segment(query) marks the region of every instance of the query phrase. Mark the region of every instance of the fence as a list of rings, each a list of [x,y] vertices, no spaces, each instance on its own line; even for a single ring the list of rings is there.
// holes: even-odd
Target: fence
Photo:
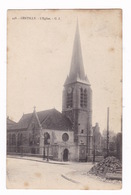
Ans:
[[[13,155],[28,156],[33,156],[45,158],[49,158],[52,159],[53,157],[51,149],[53,149],[49,146],[40,147],[38,146],[8,146],[7,149],[7,155]]]

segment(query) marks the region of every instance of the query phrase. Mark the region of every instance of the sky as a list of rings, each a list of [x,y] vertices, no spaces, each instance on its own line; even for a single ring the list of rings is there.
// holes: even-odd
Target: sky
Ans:
[[[31,113],[36,105],[36,111],[38,111],[55,108],[61,112],[62,106],[62,95],[63,85],[68,74],[69,74],[73,45],[77,21],[78,19],[83,60],[85,71],[90,82],[93,93],[92,105],[93,115],[93,125],[98,122],[102,132],[107,127],[107,106],[110,110],[110,130],[117,132],[121,131],[121,125],[122,77],[122,37],[121,10],[51,10],[16,10],[14,11],[8,10],[7,28],[7,115],[13,120],[17,122],[24,113]]]

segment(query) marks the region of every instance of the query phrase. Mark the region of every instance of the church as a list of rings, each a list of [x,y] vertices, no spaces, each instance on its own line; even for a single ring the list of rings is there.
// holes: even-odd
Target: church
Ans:
[[[62,113],[53,108],[48,110],[37,112],[35,106],[32,113],[24,114],[21,118],[18,123],[15,122],[7,118],[7,154],[16,155],[31,155],[38,156],[44,158],[60,161],[72,161],[83,162],[92,161],[93,146],[92,139],[93,141],[92,120],[92,92],[91,85],[85,73],[84,68],[80,38],[78,23],[77,23],[74,41],[72,56],[69,74],[66,79],[64,84],[62,98]]]

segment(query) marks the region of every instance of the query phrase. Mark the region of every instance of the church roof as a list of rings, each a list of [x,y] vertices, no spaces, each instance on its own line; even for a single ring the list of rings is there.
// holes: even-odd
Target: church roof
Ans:
[[[17,123],[12,120],[8,118],[10,117],[7,117],[7,128],[9,128],[14,125]]]
[[[69,76],[67,76],[67,78],[65,82],[65,85],[68,84],[78,81],[79,82],[84,82],[86,84],[90,84],[86,75],[85,74],[83,62],[82,53],[81,46],[80,37],[78,23],[77,21],[76,31],[74,40],[73,51],[72,56],[70,69]]]
[[[38,118],[43,129],[61,130],[72,130],[72,124],[70,120],[63,114],[55,109],[51,109],[47,110],[38,112],[37,113]],[[34,117],[34,111],[33,113],[25,114],[24,113],[21,119],[20,119],[18,123],[15,124],[8,128],[11,130],[11,129],[14,130],[19,129],[17,130],[23,129],[27,129],[29,126],[31,122],[33,115]]]
[[[72,129],[72,125],[70,120],[63,114],[55,109],[50,109],[52,110],[49,110],[45,112],[41,113],[42,112],[37,112],[37,114],[41,124],[42,124],[43,129],[49,129],[64,130],[70,130]]]

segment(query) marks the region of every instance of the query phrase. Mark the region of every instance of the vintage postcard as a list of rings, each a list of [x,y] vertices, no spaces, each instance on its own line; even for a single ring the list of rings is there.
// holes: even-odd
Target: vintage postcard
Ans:
[[[91,9],[89,10],[8,10],[7,15],[7,167],[7,175],[6,180],[8,189],[57,189],[110,190],[118,190],[122,188],[122,9]]]

